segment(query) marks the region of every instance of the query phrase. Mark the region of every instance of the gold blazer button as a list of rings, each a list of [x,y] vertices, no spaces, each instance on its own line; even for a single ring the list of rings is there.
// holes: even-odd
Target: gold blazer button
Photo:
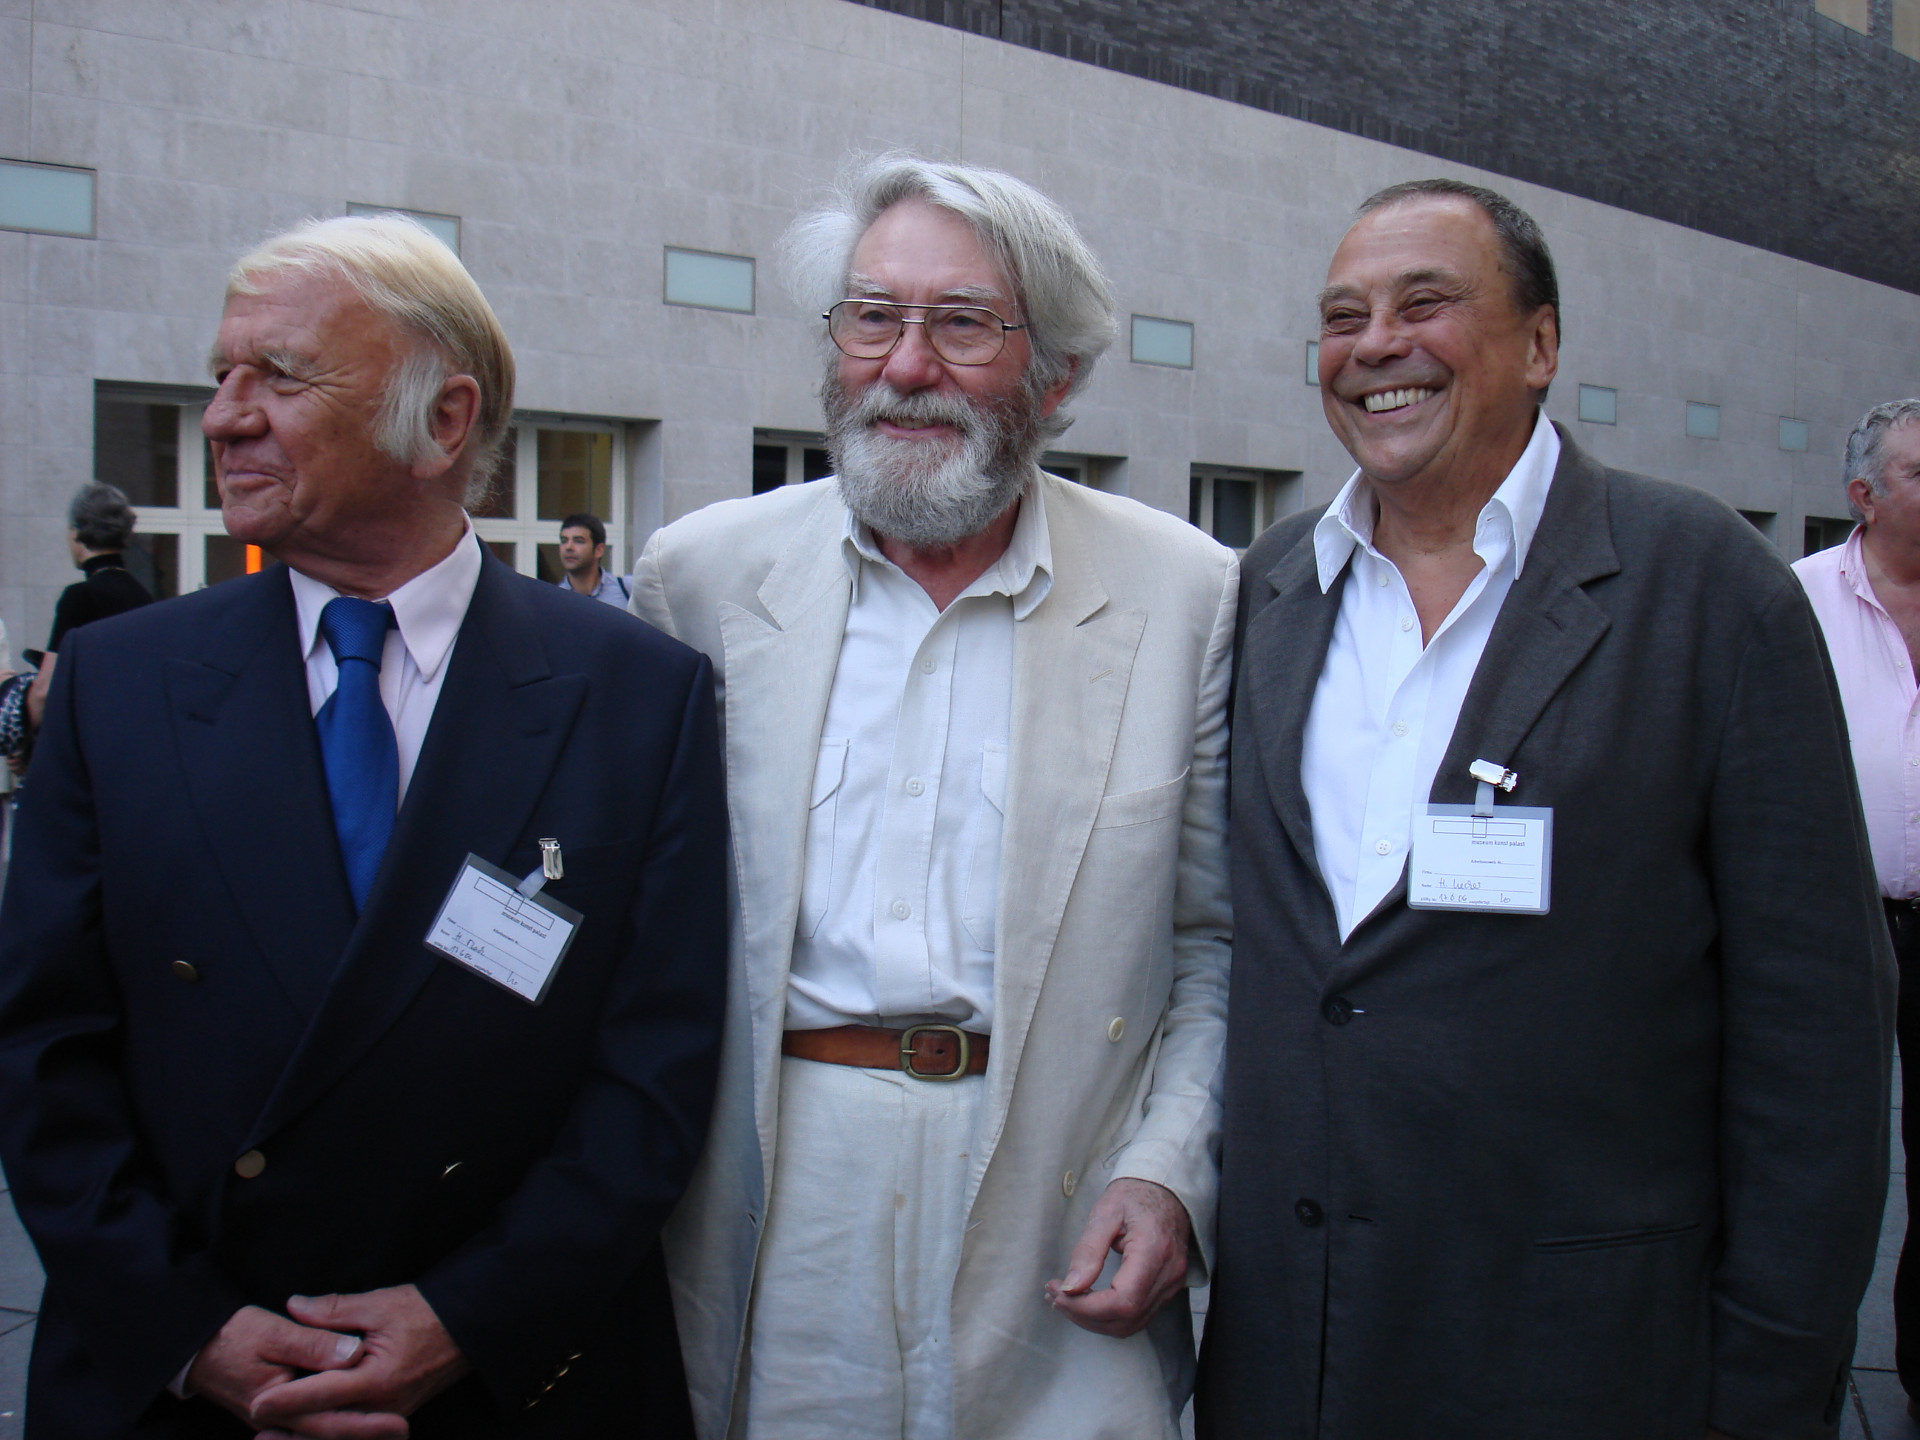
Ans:
[[[266,1158],[262,1152],[256,1149],[244,1153],[235,1161],[234,1171],[241,1179],[252,1179],[258,1177],[266,1167]]]
[[[197,968],[190,962],[183,960],[176,960],[171,963],[170,968],[175,977],[187,983],[197,982],[200,977]]]

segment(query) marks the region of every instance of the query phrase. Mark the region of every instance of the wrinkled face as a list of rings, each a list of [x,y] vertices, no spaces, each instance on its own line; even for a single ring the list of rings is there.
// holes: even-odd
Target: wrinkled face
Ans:
[[[229,299],[210,360],[218,389],[202,420],[211,445],[228,533],[286,560],[308,555],[351,560],[379,546],[368,543],[409,511],[420,488],[406,467],[377,450],[374,434],[387,377],[405,351],[402,336],[337,277],[290,274],[271,281],[262,294]]]
[[[1920,421],[1908,420],[1893,425],[1881,436],[1882,483],[1887,493],[1876,496],[1863,480],[1854,480],[1849,487],[1850,496],[1871,529],[1904,544],[1920,545]]]
[[[1500,265],[1501,243],[1491,221],[1479,207],[1463,197],[1433,196],[1402,201],[1365,215],[1350,229],[1334,255],[1321,299],[1320,382],[1328,422],[1364,472],[1376,483],[1397,485],[1473,472],[1525,442],[1535,421],[1535,392],[1549,384],[1557,367],[1557,327],[1550,308],[1526,313],[1515,303],[1512,280]]]
[[[570,574],[584,573],[601,560],[605,552],[605,543],[595,544],[589,531],[583,527],[567,527],[560,532],[559,551],[563,568]]]
[[[847,295],[908,304],[979,304],[1014,324],[1025,320],[1011,288],[972,229],[958,215],[918,200],[905,200],[884,211],[863,234],[852,255]],[[1032,354],[1026,330],[1010,331],[999,355],[986,365],[953,365],[935,353],[920,325],[909,325],[889,355],[869,361],[839,354],[836,369],[840,388],[851,398],[881,380],[902,396],[929,392],[978,406],[1001,407],[1024,401],[1021,382]],[[952,424],[883,416],[871,423],[879,436],[909,444],[954,445],[960,436]],[[1062,396],[1042,397],[1040,416],[1050,415]]]

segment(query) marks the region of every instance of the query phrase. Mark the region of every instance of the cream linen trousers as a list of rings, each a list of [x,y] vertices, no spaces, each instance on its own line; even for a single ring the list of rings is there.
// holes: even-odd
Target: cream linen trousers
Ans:
[[[964,1234],[964,1198],[984,1076],[932,1083],[898,1073],[782,1057],[778,1143],[771,1196],[752,1294],[744,1391],[734,1407],[733,1440],[951,1440],[954,1430],[949,1307]]]

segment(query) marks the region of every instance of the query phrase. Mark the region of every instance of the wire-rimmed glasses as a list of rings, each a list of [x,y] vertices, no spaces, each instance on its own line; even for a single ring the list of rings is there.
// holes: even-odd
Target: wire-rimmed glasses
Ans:
[[[880,359],[891,353],[909,325],[920,325],[936,354],[949,363],[960,365],[984,365],[996,359],[1005,346],[1007,331],[1029,328],[1027,323],[1009,323],[986,307],[970,305],[912,305],[869,299],[847,299],[836,303],[824,314],[830,338],[842,352],[853,358]],[[907,311],[920,311],[918,318],[908,316]]]

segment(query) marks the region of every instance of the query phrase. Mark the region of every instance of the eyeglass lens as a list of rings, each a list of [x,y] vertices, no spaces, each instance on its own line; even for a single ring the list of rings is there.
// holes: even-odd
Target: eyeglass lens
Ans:
[[[843,301],[834,305],[829,313],[829,332],[836,345],[845,353],[856,358],[879,358],[891,352],[907,324],[922,323],[929,341],[939,356],[955,364],[985,364],[997,357],[1005,343],[1005,323],[989,309],[961,306],[911,307],[923,310],[923,319],[908,319],[903,307],[883,302]]]

